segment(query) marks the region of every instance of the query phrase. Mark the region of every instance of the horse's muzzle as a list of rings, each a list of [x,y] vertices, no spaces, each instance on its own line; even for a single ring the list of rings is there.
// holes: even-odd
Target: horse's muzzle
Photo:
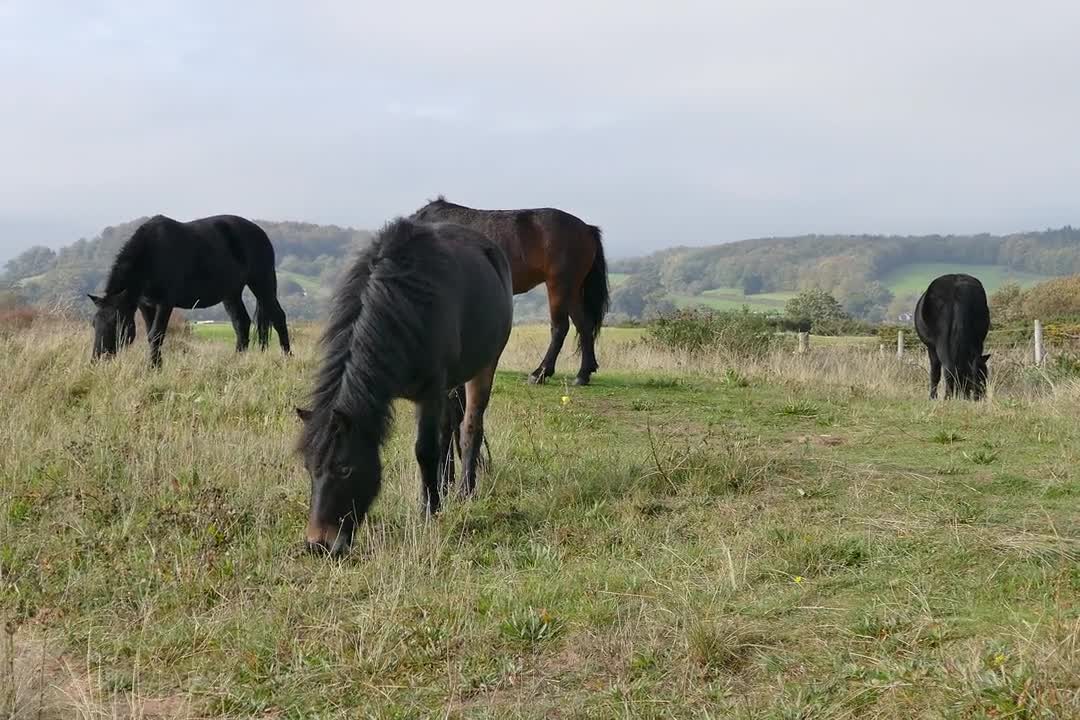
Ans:
[[[309,552],[326,555],[333,557],[339,557],[347,553],[351,547],[352,539],[352,524],[346,521],[339,525],[325,525],[313,523],[309,523],[306,533],[306,545]]]

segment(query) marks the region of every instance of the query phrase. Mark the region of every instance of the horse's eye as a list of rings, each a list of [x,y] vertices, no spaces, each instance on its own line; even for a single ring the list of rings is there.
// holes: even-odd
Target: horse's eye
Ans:
[[[353,471],[353,467],[346,465],[340,465],[335,468],[335,473],[338,477],[345,478],[350,477]]]

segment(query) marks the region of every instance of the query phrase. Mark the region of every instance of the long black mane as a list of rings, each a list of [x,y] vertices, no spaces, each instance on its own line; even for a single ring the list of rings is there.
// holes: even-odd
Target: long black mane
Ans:
[[[149,235],[148,228],[152,227],[149,220],[140,225],[131,236],[121,247],[117,253],[108,273],[104,292],[109,295],[128,289],[130,295],[136,295],[142,288],[133,286],[138,283],[138,275],[137,271],[144,248],[148,241]],[[158,215],[150,219],[157,222],[164,220],[164,216]]]
[[[357,257],[340,282],[320,342],[324,355],[310,399],[311,421],[304,423],[298,445],[320,463],[329,459],[333,451],[335,415],[345,416],[356,430],[378,446],[385,438],[392,418],[392,400],[411,379],[417,348],[422,347],[426,319],[438,299],[438,289],[447,259],[430,227],[400,218],[386,225]]]

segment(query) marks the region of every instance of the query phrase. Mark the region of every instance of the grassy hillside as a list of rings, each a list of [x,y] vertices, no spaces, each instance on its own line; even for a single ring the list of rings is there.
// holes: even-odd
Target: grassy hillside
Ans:
[[[990,294],[1007,282],[1015,282],[1026,288],[1049,279],[1052,276],[1013,270],[1002,266],[955,263],[916,263],[899,267],[882,276],[881,282],[896,295],[921,294],[933,279],[943,274],[952,273],[967,273],[979,279]]]
[[[775,302],[757,293],[744,298],[740,289],[754,289],[778,295],[808,288],[821,288],[833,294],[849,312],[864,318],[878,318],[899,311],[892,303],[922,290],[936,275],[951,271],[968,271],[982,278],[991,292],[1010,278],[1029,285],[1050,277],[1080,273],[1080,230],[1067,227],[1056,230],[1009,235],[931,236],[817,235],[747,240],[719,246],[669,249],[647,257],[612,262],[612,270],[644,279],[631,295],[629,282],[618,288],[613,306],[626,315],[639,308],[662,305],[665,298],[677,305],[705,304],[724,309],[746,304],[765,311],[783,306],[779,295]]]
[[[0,694],[6,718],[350,717],[545,718],[1080,717],[1080,417],[1080,384],[1059,378],[1052,386],[1003,353],[990,403],[927,403],[924,369],[856,348],[822,348],[803,358],[783,352],[751,364],[716,355],[688,359],[640,343],[640,333],[604,332],[594,387],[570,388],[571,356],[545,388],[522,382],[547,345],[544,328],[518,328],[504,358],[488,419],[494,463],[474,502],[455,502],[433,523],[420,519],[410,411],[404,403],[386,453],[384,490],[351,556],[337,563],[300,552],[309,485],[293,447],[297,429],[292,407],[302,400],[315,367],[313,327],[296,324],[294,358],[254,352],[237,358],[224,342],[169,338],[162,372],[146,372],[143,347],[93,367],[86,361],[85,325],[44,326],[0,338],[0,608],[9,625],[0,652]]]

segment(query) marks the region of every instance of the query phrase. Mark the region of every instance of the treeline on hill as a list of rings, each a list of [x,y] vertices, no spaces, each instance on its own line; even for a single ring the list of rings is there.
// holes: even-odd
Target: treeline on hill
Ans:
[[[637,322],[674,313],[675,300],[716,288],[733,288],[749,298],[759,294],[824,289],[837,301],[846,318],[875,323],[912,311],[916,297],[909,288],[895,293],[881,281],[893,270],[917,263],[996,266],[1015,271],[1047,275],[1080,274],[1080,230],[1068,228],[1002,236],[984,234],[967,236],[845,236],[811,235],[787,238],[767,238],[699,248],[678,247],[635,259],[609,261],[611,272],[625,275],[613,283],[610,323]],[[88,315],[91,307],[84,294],[101,290],[109,267],[117,251],[146,218],[106,228],[97,238],[80,240],[58,251],[34,246],[9,262],[0,281],[0,289],[11,289],[26,303]],[[371,232],[310,223],[258,221],[273,241],[278,262],[279,294],[288,316],[299,320],[322,317],[327,297],[350,254],[370,242]],[[519,322],[547,319],[547,301],[543,286],[515,298],[515,319]],[[221,306],[187,314],[194,319],[225,319]]]
[[[888,236],[862,235],[809,235],[785,238],[766,238],[700,248],[677,247],[640,258],[610,262],[611,271],[631,275],[613,294],[613,311],[630,318],[662,314],[671,310],[669,298],[674,295],[695,295],[714,288],[737,288],[747,296],[775,292],[793,292],[811,288],[824,288],[836,297],[850,315],[876,322],[912,308],[912,296],[896,297],[881,281],[889,272],[907,265],[922,263],[950,263],[960,265],[996,265],[1016,271],[1055,276],[1080,273],[1080,230],[1067,226],[1061,229],[999,236],[986,234],[972,235]]]

